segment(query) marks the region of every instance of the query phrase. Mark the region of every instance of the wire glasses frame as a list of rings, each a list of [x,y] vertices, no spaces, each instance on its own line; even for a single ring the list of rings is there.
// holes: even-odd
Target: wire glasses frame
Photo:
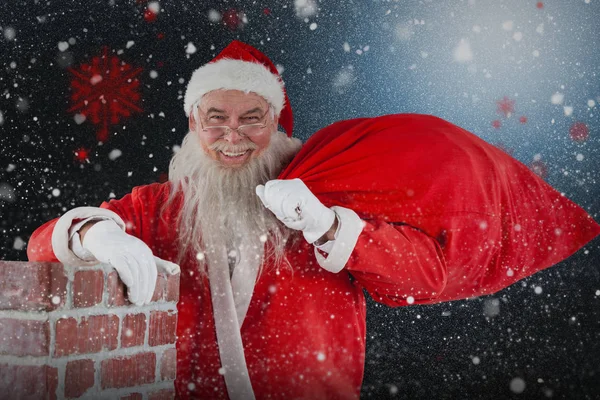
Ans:
[[[270,109],[270,105],[268,105],[267,110],[260,119],[262,122],[251,124],[240,125],[235,129],[225,125],[221,126],[207,126],[205,127],[199,114],[200,109],[198,104],[196,107],[196,119],[199,121],[202,131],[207,133],[208,138],[215,139],[227,136],[232,131],[236,131],[240,136],[247,137],[251,137],[258,136],[267,125],[267,121],[266,117]]]

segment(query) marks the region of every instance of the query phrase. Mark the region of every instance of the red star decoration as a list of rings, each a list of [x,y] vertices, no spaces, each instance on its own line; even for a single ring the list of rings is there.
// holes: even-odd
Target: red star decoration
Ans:
[[[538,9],[542,9],[544,7],[544,3],[542,2],[537,2],[536,6]]]
[[[575,122],[570,128],[569,133],[572,140],[579,143],[584,142],[589,138],[589,130],[586,124],[582,122]]]
[[[108,138],[109,126],[118,124],[121,118],[130,117],[132,112],[140,112],[144,111],[138,106],[141,97],[139,90],[139,82],[136,76],[140,74],[142,69],[133,67],[123,62],[116,56],[108,55],[108,49],[104,47],[102,56],[93,57],[90,63],[83,63],[78,69],[68,68],[72,74],[71,87],[73,92],[71,96],[72,106],[67,111],[82,114],[94,124],[100,125],[96,135],[98,141],[105,142]]]
[[[492,125],[494,128],[499,129],[501,126],[502,125],[500,120],[494,120],[493,122],[492,120]]]
[[[271,14],[271,10],[268,8],[264,8],[263,10],[263,14],[265,15],[269,15]]]
[[[165,36],[164,33],[161,32],[157,34],[157,39],[161,40],[164,39]]]
[[[522,116],[519,118],[519,122],[522,124],[523,124],[527,123],[528,119],[526,116]]]
[[[510,99],[506,96],[504,96],[502,100],[498,101],[497,102],[497,112],[505,115],[505,117],[509,118],[514,111],[514,107],[515,101]]]
[[[537,161],[533,161],[530,165],[530,169],[539,176],[544,179],[547,177],[548,173],[548,168],[544,162],[540,160],[535,160]]]
[[[74,151],[75,159],[81,163],[88,161],[89,155],[89,149],[83,148],[85,147],[81,147]]]

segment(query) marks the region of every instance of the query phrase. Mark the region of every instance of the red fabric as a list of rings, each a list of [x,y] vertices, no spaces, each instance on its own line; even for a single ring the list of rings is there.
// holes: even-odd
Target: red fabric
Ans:
[[[400,114],[338,122],[315,133],[279,178],[284,179],[301,178],[313,192],[328,206],[336,205],[351,208],[366,220],[380,219],[398,224],[408,224],[436,239],[442,248],[447,271],[447,283],[438,297],[422,303],[431,303],[465,298],[492,293],[568,257],[600,233],[600,226],[581,208],[555,190],[521,163],[467,131],[444,120],[428,115]]]
[[[280,79],[279,73],[276,67],[270,59],[263,53],[254,47],[240,41],[234,40],[215,57],[210,63],[225,59],[232,59],[263,64],[269,71]],[[293,115],[290,102],[286,91],[284,87],[283,91],[285,99],[285,104],[279,116],[279,123],[284,129],[288,137],[291,137],[293,132]]]

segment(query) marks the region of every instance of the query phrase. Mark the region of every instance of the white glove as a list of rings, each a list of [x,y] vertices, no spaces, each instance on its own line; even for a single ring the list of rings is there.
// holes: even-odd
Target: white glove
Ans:
[[[302,231],[305,239],[312,244],[324,235],[331,228],[335,221],[335,212],[322,204],[317,198],[300,179],[294,179],[292,180],[272,180],[256,187],[256,193],[266,208],[273,212],[277,218],[285,224],[289,228]]]
[[[115,268],[124,284],[128,287],[128,296],[130,301],[137,305],[147,304],[151,301],[157,281],[157,264],[150,248],[141,240],[124,232],[113,220],[106,220],[94,224],[85,234],[82,245],[100,262],[109,264]],[[174,269],[168,266],[164,269]]]

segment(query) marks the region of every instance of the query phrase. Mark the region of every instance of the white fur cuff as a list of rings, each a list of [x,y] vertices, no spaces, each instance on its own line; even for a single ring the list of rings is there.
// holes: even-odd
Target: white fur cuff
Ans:
[[[330,272],[337,273],[343,269],[350,257],[355,247],[359,237],[364,227],[364,223],[360,218],[353,210],[346,208],[335,206],[330,208],[339,216],[340,228],[331,250],[327,258],[320,254],[315,247],[315,256],[320,266]]]
[[[112,211],[106,209],[95,207],[78,207],[70,210],[58,219],[52,234],[52,247],[55,255],[60,262],[66,265],[77,266],[90,266],[98,264],[98,260],[88,261],[79,258],[69,247],[69,231],[75,219],[84,219],[90,217],[96,217],[110,219],[116,222],[121,229],[125,230],[125,223],[120,216]]]

